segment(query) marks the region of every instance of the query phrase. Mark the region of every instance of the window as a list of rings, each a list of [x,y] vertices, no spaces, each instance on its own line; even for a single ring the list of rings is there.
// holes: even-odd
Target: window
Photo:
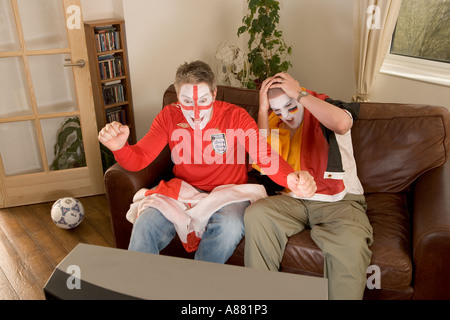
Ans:
[[[450,63],[450,0],[403,0],[392,42],[390,53],[400,55]]]
[[[390,48],[380,72],[386,74],[444,86],[450,87],[450,0],[403,0],[398,19],[395,31],[393,35]]]

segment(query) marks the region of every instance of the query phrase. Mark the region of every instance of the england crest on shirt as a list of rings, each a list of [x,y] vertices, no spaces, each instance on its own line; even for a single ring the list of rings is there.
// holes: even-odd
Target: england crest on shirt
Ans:
[[[224,133],[220,133],[222,134],[217,134],[211,135],[212,146],[214,151],[218,154],[222,154],[226,153],[227,149],[227,144],[226,137]]]

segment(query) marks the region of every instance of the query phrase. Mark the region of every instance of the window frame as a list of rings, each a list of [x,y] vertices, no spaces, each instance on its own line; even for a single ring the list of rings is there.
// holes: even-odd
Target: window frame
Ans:
[[[381,68],[380,73],[414,80],[443,86],[450,87],[450,62],[431,60],[430,59],[391,53],[392,44],[396,33],[393,32],[387,53]]]
[[[390,47],[381,68],[380,73],[404,78],[429,83],[450,87],[450,63],[428,60],[421,58],[399,55],[390,53]]]

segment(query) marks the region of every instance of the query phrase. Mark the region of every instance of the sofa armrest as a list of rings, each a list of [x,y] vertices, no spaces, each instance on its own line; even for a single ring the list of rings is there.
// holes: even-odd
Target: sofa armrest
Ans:
[[[169,179],[173,165],[170,156],[170,151],[167,146],[156,159],[146,168],[138,172],[130,172],[124,169],[120,165],[115,164],[106,171],[104,179],[107,200],[109,205],[114,236],[117,248],[127,249],[132,229],[132,224],[126,218],[126,214],[129,209],[136,192],[142,188],[149,188],[154,186],[164,179]]]
[[[415,187],[414,194],[413,233],[413,258],[415,267],[414,288],[414,299],[450,299],[450,275],[448,267],[450,262],[450,163],[449,161],[445,165],[431,170],[422,175],[418,180]]]

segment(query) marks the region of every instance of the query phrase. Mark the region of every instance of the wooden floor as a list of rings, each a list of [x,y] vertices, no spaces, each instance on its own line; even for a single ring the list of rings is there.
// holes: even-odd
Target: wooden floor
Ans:
[[[53,203],[49,203],[5,209],[0,209],[0,300],[38,300],[45,299],[43,288],[57,265],[78,243],[84,243],[110,247],[114,246],[112,230],[109,215],[109,211],[105,195],[85,198],[79,198],[85,209],[85,217],[82,223],[74,230],[64,230],[57,227],[50,218],[50,210]]]

